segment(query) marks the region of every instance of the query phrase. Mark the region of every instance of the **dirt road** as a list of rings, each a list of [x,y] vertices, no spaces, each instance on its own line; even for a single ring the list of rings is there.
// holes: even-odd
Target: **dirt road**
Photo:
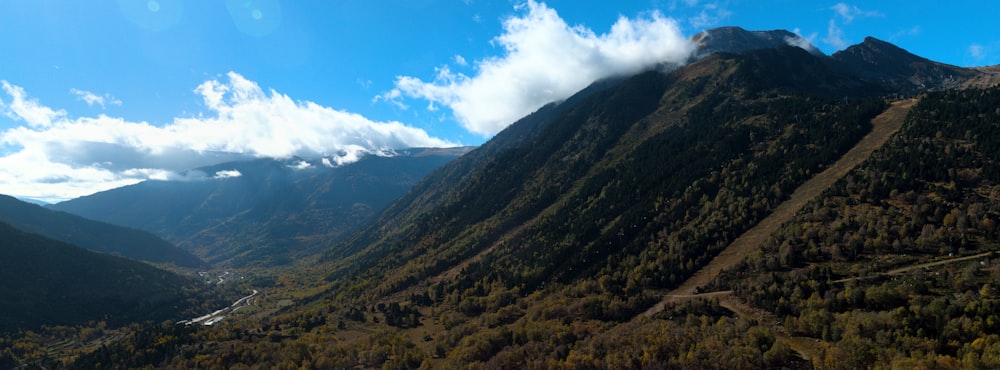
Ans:
[[[694,295],[698,287],[706,285],[722,271],[733,267],[751,251],[758,247],[784,223],[788,221],[810,201],[814,199],[866,159],[900,129],[905,117],[916,101],[912,99],[894,102],[888,109],[872,120],[873,130],[864,137],[838,161],[796,189],[787,200],[782,203],[768,216],[755,226],[736,239],[705,266],[674,290],[665,295],[663,300],[645,312],[640,316],[649,317],[663,310],[667,303]]]
[[[875,273],[874,276],[885,275],[899,275],[913,270],[932,267],[942,265],[955,263],[992,256],[996,252],[990,251],[968,256],[951,258],[943,260],[921,263],[906,266],[879,273]],[[860,277],[853,277],[831,281],[834,283],[842,283],[854,280],[860,280]]]

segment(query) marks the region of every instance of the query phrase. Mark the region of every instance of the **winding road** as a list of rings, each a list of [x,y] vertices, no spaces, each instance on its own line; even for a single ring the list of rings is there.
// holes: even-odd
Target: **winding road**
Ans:
[[[248,304],[249,300],[258,294],[258,290],[254,289],[252,294],[239,299],[229,306],[205,315],[193,319],[180,321],[178,324],[190,325],[198,323],[202,323],[202,325],[209,326],[224,319],[226,314],[232,313],[244,305]]]
[[[750,252],[759,246],[783,224],[793,218],[797,212],[870,156],[874,151],[882,146],[894,134],[901,128],[907,113],[916,103],[915,99],[895,101],[887,110],[872,119],[873,130],[864,137],[842,157],[832,165],[797,188],[786,201],[782,202],[773,212],[736,239],[706,265],[675,289],[666,294],[661,301],[640,315],[642,317],[650,317],[664,310],[667,304],[696,296],[698,288],[706,285],[718,276],[723,270],[732,268]]]

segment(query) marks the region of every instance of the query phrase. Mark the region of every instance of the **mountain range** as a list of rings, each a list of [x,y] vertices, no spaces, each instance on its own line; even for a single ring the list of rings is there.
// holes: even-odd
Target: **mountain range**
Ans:
[[[114,327],[147,320],[157,321],[195,315],[204,304],[222,304],[209,293],[209,287],[194,279],[156,268],[145,263],[87,250],[64,242],[20,230],[4,222],[0,222],[0,285],[0,333],[24,330],[36,330],[43,325],[79,325],[101,321]]]
[[[39,234],[57,240],[99,252],[155,263],[172,264],[179,267],[204,267],[205,263],[190,253],[162,239],[147,232],[88,219],[68,213],[50,210],[38,205],[24,202],[9,196],[0,195],[0,221],[25,231]]]
[[[606,242],[608,230],[620,230],[619,243],[643,216],[646,225],[657,214],[663,214],[663,202],[682,208],[698,205],[700,199],[684,199],[693,184],[720,186],[717,169],[748,167],[768,168],[779,162],[785,169],[770,169],[769,178],[754,180],[781,186],[779,191],[755,212],[765,214],[806,174],[816,172],[869,130],[866,122],[881,110],[881,95],[894,91],[941,88],[974,78],[982,73],[925,60],[873,37],[829,57],[788,44],[793,34],[786,31],[747,31],[731,26],[695,36],[707,56],[669,74],[648,72],[625,80],[602,81],[560,104],[547,106],[519,121],[480,148],[432,173],[367,227],[343,245],[327,253],[330,260],[346,258],[344,274],[351,275],[360,270],[358,260],[381,264],[419,263],[414,254],[426,253],[438,262],[426,272],[409,271],[404,280],[423,279],[486,252],[497,254],[488,260],[504,260],[517,253],[506,248],[524,248],[527,239],[541,239],[540,229],[554,228],[552,236],[530,248],[553,252],[561,239],[570,250],[551,261],[563,265],[538,268],[539,278],[558,276],[557,269],[570,269],[571,255],[587,253],[585,246]],[[721,244],[738,234],[741,226],[728,225],[712,240]],[[536,251],[530,259],[492,268],[497,272],[541,262]],[[721,215],[729,223],[754,224],[754,217]],[[629,198],[605,199],[612,186],[620,192],[636,191]],[[755,153],[766,147],[785,147],[783,155]],[[661,224],[635,234],[662,234]],[[851,114],[830,108],[845,105],[854,107]],[[573,219],[593,211],[593,219]],[[846,113],[852,122],[835,121]],[[451,250],[422,251],[422,246]],[[694,245],[704,253],[704,239]],[[794,136],[782,131],[795,126]],[[620,179],[627,172],[629,182]],[[591,265],[602,260],[591,258]]]
[[[997,367],[1000,270],[997,266],[1000,164],[994,155],[1000,148],[1000,89],[995,68],[963,68],[930,61],[873,37],[827,57],[788,31],[751,31],[729,26],[694,36],[700,48],[690,63],[597,82],[564,101],[550,104],[519,120],[478,148],[444,152],[420,150],[390,158],[370,156],[353,165],[329,169],[311,162],[262,160],[200,168],[203,174],[237,171],[241,176],[188,182],[147,182],[51,206],[58,209],[155,232],[216,264],[290,265],[260,308],[269,315],[245,315],[219,327],[181,332],[175,325],[152,326],[133,332],[129,338],[76,358],[73,366],[169,367],[464,368],[732,368]],[[405,176],[402,167],[419,167]]]
[[[441,149],[410,149],[398,151],[389,156],[369,155],[355,163],[332,167],[319,160],[293,158],[285,160],[263,159],[239,162],[230,162],[192,170],[187,174],[188,181],[148,181],[79,198],[49,206],[50,209],[68,212],[93,219],[152,232],[203,258],[213,265],[282,265],[328,247],[346,233],[367,221],[431,170],[467,152],[469,147]],[[240,174],[229,178],[213,178],[204,174],[215,174],[221,171]]]

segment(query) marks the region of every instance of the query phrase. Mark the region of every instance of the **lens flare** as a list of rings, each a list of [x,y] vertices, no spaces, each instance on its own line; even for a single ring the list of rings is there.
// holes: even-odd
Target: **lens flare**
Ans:
[[[176,26],[182,18],[184,5],[182,0],[149,0],[145,1],[127,0],[118,0],[119,8],[123,17],[127,20],[135,25],[145,29],[158,32],[168,30]]]
[[[251,1],[241,0],[227,0],[226,5],[230,16],[234,24],[238,30],[247,35],[255,37],[264,37],[269,35],[276,31],[281,25],[282,19],[281,4],[276,0],[255,0]]]

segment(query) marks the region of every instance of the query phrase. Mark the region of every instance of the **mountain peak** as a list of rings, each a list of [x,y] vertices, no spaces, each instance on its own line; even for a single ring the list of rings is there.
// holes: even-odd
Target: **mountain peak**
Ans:
[[[741,53],[753,50],[772,48],[787,45],[799,47],[815,55],[822,55],[820,51],[807,40],[792,32],[785,30],[749,31],[739,27],[727,26],[706,30],[692,36],[691,40],[699,46],[693,58],[698,59],[717,52]]]
[[[977,74],[975,71],[932,61],[913,54],[891,43],[870,36],[865,38],[863,42],[833,54],[832,58],[841,62],[856,70],[862,75],[889,85],[896,89],[907,90],[921,90],[957,87],[963,82]]]
[[[834,54],[835,57],[839,56],[854,55],[868,59],[871,62],[899,64],[928,61],[928,60],[913,54],[893,44],[870,36],[867,36],[862,43],[851,46]]]
[[[890,43],[886,42],[871,36],[866,36],[862,43],[863,44],[867,43],[870,44],[874,43],[875,44],[884,44],[888,45],[895,46]]]

